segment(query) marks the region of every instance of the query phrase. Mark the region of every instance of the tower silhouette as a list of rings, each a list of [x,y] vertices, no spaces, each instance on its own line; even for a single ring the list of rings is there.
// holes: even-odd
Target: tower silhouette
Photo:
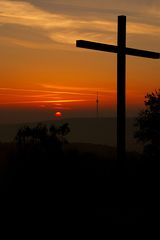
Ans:
[[[99,101],[98,90],[97,92],[96,105],[96,110],[97,118],[99,118]]]

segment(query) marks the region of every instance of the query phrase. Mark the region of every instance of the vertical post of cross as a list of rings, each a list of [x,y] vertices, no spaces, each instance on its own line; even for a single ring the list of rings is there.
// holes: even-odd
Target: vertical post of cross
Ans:
[[[118,16],[118,46],[101,43],[81,40],[77,40],[76,45],[78,47],[100,51],[110,52],[115,53],[117,53],[117,166],[118,166],[122,169],[125,161],[126,155],[126,100],[125,92],[126,85],[126,55],[149,58],[154,59],[160,59],[160,53],[156,52],[130,48],[126,48],[126,16]],[[119,171],[120,173],[121,175],[121,171]]]
[[[117,65],[117,164],[121,166],[123,166],[124,160],[125,162],[126,148],[126,106],[125,102],[126,102],[125,90],[126,86],[125,87],[126,78],[125,80],[126,72],[126,56],[125,52],[126,46],[126,16],[118,16],[118,44]]]

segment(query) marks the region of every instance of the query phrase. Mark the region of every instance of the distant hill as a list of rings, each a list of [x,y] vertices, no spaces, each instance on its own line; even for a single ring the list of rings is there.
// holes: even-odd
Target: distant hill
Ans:
[[[110,147],[105,145],[89,143],[74,143],[70,144],[66,144],[64,147],[64,152],[77,150],[80,154],[84,155],[86,154],[91,155],[98,159],[104,160],[108,159],[111,160],[115,160],[116,158],[116,151],[115,147]]]
[[[90,143],[111,146],[116,146],[116,118],[98,118],[100,119],[92,118],[65,118],[67,119],[62,119],[58,121],[49,121],[43,122],[44,124],[51,125],[51,124],[60,125],[63,123],[69,123],[69,124],[71,131],[68,135],[67,138],[69,142]],[[24,124],[11,124],[7,125],[3,124],[0,125],[0,141],[5,142],[12,141],[14,138],[16,134],[18,129],[24,125],[27,125],[34,126],[38,123],[26,123]],[[136,142],[133,136],[135,129],[133,123],[134,125],[134,119],[132,118],[128,118],[127,121],[127,150],[130,151],[141,151],[142,147],[138,144]]]

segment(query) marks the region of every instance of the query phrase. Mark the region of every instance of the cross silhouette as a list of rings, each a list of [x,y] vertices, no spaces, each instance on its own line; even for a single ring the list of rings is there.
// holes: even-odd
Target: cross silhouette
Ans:
[[[126,98],[125,94],[126,76],[126,55],[129,55],[139,57],[149,58],[156,59],[160,59],[160,53],[155,52],[136,49],[126,47],[126,16],[118,16],[118,33],[117,46],[100,43],[81,40],[76,40],[76,45],[77,47],[89,49],[103,51],[108,52],[117,53],[117,162],[119,166],[122,166],[125,160],[126,154]]]

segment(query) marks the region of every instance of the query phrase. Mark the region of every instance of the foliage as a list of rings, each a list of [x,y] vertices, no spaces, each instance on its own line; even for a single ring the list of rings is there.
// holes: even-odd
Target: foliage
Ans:
[[[137,140],[138,141],[143,143],[144,145],[144,154],[149,157],[147,158],[152,158],[156,159],[159,156],[160,152],[160,90],[150,93],[148,93],[145,97],[145,102],[144,100],[145,105],[145,109],[140,112],[138,118],[137,116],[135,126],[138,128],[134,136]]]
[[[30,153],[30,157],[34,153],[38,154],[38,155],[42,156],[42,154],[46,156],[49,155],[54,152],[55,153],[62,152],[62,150],[63,144],[67,142],[65,136],[69,133],[70,129],[69,128],[68,123],[64,124],[63,125],[59,127],[54,127],[56,126],[52,125],[49,127],[41,123],[40,123],[35,126],[36,127],[24,126],[19,129],[15,138],[18,148],[24,151],[24,150]]]

